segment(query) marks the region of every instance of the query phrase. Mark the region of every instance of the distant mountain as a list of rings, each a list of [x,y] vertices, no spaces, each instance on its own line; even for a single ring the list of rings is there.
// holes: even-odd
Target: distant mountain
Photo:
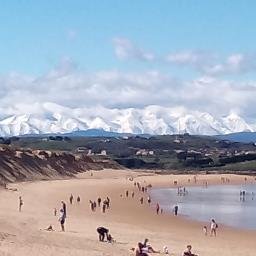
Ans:
[[[87,129],[89,130],[81,131],[76,131],[69,133],[67,133],[63,134],[63,135],[71,137],[73,136],[80,137],[109,137],[132,136],[132,134],[125,133],[109,132],[102,129]]]
[[[236,142],[250,143],[253,142],[255,143],[256,141],[256,132],[241,132],[239,133],[234,133],[223,135],[221,135],[215,136],[219,139],[228,140]]]
[[[51,103],[44,103],[39,113],[41,114],[33,114],[15,115],[4,117],[0,120],[0,136],[15,136],[27,134],[48,134],[65,133],[90,134],[107,132],[111,134],[119,133],[124,134],[148,134],[155,135],[170,134],[187,133],[197,135],[217,135],[241,132],[256,132],[256,121],[251,123],[246,122],[243,118],[235,114],[231,114],[227,116],[219,118],[204,112],[192,111],[176,108],[169,108],[157,106],[150,106],[140,109],[129,108],[127,109],[109,109],[100,107],[96,108],[73,109]]]

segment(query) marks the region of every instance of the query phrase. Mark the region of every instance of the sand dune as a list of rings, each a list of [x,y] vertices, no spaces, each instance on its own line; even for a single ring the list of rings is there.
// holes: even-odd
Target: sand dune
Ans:
[[[112,170],[96,171],[92,177],[89,172],[80,174],[77,179],[33,182],[10,184],[8,188],[17,188],[17,191],[7,190],[0,190],[0,255],[17,255],[21,256],[44,255],[52,255],[56,256],[63,255],[91,256],[134,255],[130,248],[135,247],[137,243],[147,237],[155,248],[161,250],[164,245],[168,245],[170,253],[180,256],[183,250],[187,244],[192,244],[195,254],[213,256],[219,255],[228,256],[254,256],[256,232],[236,229],[220,226],[217,238],[204,237],[202,230],[202,223],[186,220],[181,217],[175,217],[168,214],[157,216],[154,209],[155,201],[150,208],[147,204],[141,206],[138,199],[143,195],[134,188],[133,182],[128,180],[131,176],[142,184],[151,184],[155,187],[172,186],[175,179],[180,184],[187,184],[187,179],[193,176],[181,175],[182,176],[146,174],[122,170],[116,171]],[[55,207],[59,209],[61,200],[65,200],[67,204],[68,216],[66,224],[66,233],[60,232],[60,227],[57,219],[52,212]],[[89,208],[89,199],[95,200],[98,196],[111,198],[111,208],[104,214],[98,209],[93,213]],[[98,242],[96,231],[97,226],[107,226],[117,242],[112,244]],[[207,176],[198,176],[198,184],[202,183],[207,179],[209,184],[215,184],[220,183],[220,175]],[[79,205],[75,202],[72,206],[67,202],[71,193],[75,196],[80,195],[82,201]],[[244,183],[244,176],[227,175],[232,183]],[[25,203],[22,212],[18,212],[18,198],[21,194]],[[123,197],[126,190],[135,191],[135,199]],[[43,229],[52,224],[56,231],[48,232]],[[255,182],[254,178],[248,177],[247,182]]]

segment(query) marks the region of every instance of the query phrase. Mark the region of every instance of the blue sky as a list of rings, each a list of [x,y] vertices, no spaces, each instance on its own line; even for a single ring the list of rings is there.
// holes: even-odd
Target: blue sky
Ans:
[[[26,0],[1,1],[0,16],[0,80],[1,98],[0,109],[10,109],[14,102],[21,106],[25,104],[51,102],[72,107],[86,107],[94,104],[110,108],[142,108],[152,104],[171,107],[181,106],[188,109],[204,111],[220,115],[236,112],[248,118],[255,115],[254,99],[256,95],[256,55],[255,44],[256,26],[255,13],[256,1],[220,0],[211,1],[199,0],[165,0],[154,1],[144,0],[131,0],[127,1],[115,0],[46,0],[42,1]],[[147,90],[147,98],[142,94]],[[18,108],[7,113],[15,112]],[[91,99],[84,102],[84,98]]]
[[[160,55],[164,55],[170,52],[187,49],[204,50],[220,54],[229,54],[235,52],[254,52],[256,31],[255,16],[256,1],[229,1],[225,0],[217,1],[184,1],[180,0],[174,1],[150,1],[146,0],[138,1],[133,0],[129,1],[107,0],[95,1],[77,0],[48,0],[41,1],[23,0],[2,1],[0,11],[0,39],[1,43],[0,52],[1,59],[0,66],[0,72],[16,71],[30,73],[41,73],[46,71],[58,62],[61,57],[71,57],[82,69],[95,70],[114,68],[128,69],[139,68],[148,68],[148,66],[128,62],[124,63],[117,60],[113,50],[112,39],[116,37],[125,37],[146,49],[154,51]]]

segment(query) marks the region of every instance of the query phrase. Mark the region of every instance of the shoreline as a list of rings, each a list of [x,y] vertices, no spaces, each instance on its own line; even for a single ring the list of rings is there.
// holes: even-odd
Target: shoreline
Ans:
[[[178,184],[186,181],[191,175],[161,175],[121,170],[106,170],[102,171],[94,171],[92,178],[89,172],[78,175],[78,179],[45,181],[9,184],[9,187],[17,187],[18,192],[1,190],[0,204],[4,206],[0,208],[0,225],[2,232],[14,234],[16,238],[5,238],[0,247],[0,256],[2,251],[8,252],[12,255],[32,256],[33,248],[39,251],[44,248],[46,254],[63,255],[84,255],[85,251],[87,256],[110,255],[135,255],[129,249],[136,246],[137,242],[147,237],[154,248],[161,250],[165,244],[175,256],[180,254],[187,244],[191,243],[196,254],[209,256],[218,255],[229,256],[230,249],[235,247],[238,256],[253,256],[253,251],[256,233],[255,231],[227,227],[222,225],[216,238],[204,237],[201,230],[202,222],[187,219],[181,216],[175,217],[170,214],[165,213],[161,216],[157,216],[152,205],[151,207],[146,204],[140,206],[139,198],[143,195],[134,189],[134,182],[139,181],[146,184],[152,183],[153,188],[161,187],[170,187],[174,179],[178,179]],[[59,230],[59,223],[52,214],[52,209],[59,206],[60,202],[63,198],[67,201],[71,192],[75,195],[80,195],[82,200],[80,207],[76,204],[72,206],[68,204],[67,233],[39,231],[52,223],[54,228]],[[100,210],[92,213],[89,208],[88,200],[95,198],[101,194],[103,198],[108,195],[111,199],[111,208],[105,215]],[[118,242],[112,246],[107,244],[102,244],[97,241],[96,227],[102,225],[110,228],[111,233]],[[220,175],[198,175],[198,181],[203,182],[206,176],[209,180],[210,184],[219,183]],[[17,198],[20,193],[24,199],[24,210],[20,215],[17,211]],[[244,177],[229,175],[230,183],[241,183]],[[135,191],[135,199],[124,197],[126,190]],[[19,241],[29,241],[23,245]],[[133,181],[129,181],[129,177],[133,177]],[[247,238],[241,241],[241,236]],[[38,241],[43,238],[43,244]],[[246,176],[250,182],[252,178]],[[60,248],[65,247],[62,252]]]
[[[250,228],[246,227],[236,226],[222,222],[219,219],[218,224],[221,224],[222,227],[230,228],[239,231],[248,231],[255,232],[256,234],[256,227]],[[178,216],[186,220],[194,221],[203,226],[205,225],[209,225],[209,221],[207,222],[206,220],[194,218],[192,215],[188,215],[179,211]],[[212,184],[207,187],[209,188],[213,186],[216,187],[220,187],[224,186],[228,187],[229,186],[235,186],[252,185],[256,186],[256,183],[254,184]],[[148,194],[151,198],[153,203],[160,203],[160,207],[161,206],[161,202],[166,204],[166,200],[163,199],[159,200],[150,192],[152,192],[151,190]],[[159,190],[166,190],[171,189],[176,191],[177,187],[158,187],[151,189],[156,191]],[[175,201],[171,201],[169,205],[170,205],[170,208],[166,211],[165,209],[166,214],[171,216],[175,214],[171,211],[171,207],[175,205]],[[204,188],[204,186],[200,185],[192,185],[186,187],[200,188]],[[213,214],[213,216],[217,221],[217,219]]]

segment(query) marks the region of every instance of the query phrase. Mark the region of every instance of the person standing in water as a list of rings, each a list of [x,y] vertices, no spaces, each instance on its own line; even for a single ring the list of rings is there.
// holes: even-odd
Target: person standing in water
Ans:
[[[21,196],[19,196],[19,212],[21,212],[21,209],[23,205],[23,201]]]
[[[177,216],[178,214],[178,205],[175,205],[174,208],[174,215]]]

